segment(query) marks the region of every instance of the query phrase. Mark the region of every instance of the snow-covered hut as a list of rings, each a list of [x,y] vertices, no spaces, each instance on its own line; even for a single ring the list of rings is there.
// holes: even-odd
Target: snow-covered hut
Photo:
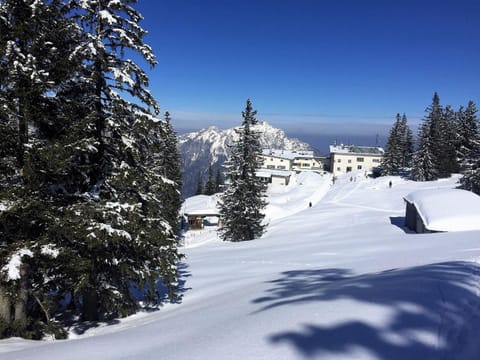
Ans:
[[[431,189],[429,190],[418,190],[407,195],[404,199],[406,203],[406,210],[405,223],[406,227],[419,233],[450,231],[461,231],[480,230],[480,197],[469,191],[458,189]]]
[[[206,195],[198,195],[186,199],[182,206],[181,212],[183,213],[182,222],[182,228],[186,227],[190,230],[196,230],[203,229],[205,225],[218,225],[220,215],[217,207],[218,197],[217,195],[208,196]]]

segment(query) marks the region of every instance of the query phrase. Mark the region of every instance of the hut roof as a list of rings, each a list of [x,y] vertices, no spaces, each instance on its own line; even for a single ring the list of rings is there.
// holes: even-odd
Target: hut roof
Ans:
[[[457,189],[431,189],[429,190],[421,190],[413,192],[407,195],[404,200],[414,205],[426,228],[432,231],[459,231],[480,230],[480,197],[469,191]]]

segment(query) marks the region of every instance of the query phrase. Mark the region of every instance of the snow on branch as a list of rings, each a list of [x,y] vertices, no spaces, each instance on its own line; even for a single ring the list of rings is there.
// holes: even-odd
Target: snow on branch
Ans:
[[[26,256],[29,257],[33,257],[32,251],[26,248],[24,248],[19,250],[12,254],[9,260],[6,265],[2,268],[2,272],[6,274],[8,281],[19,280],[21,276],[20,273],[20,268],[22,264],[22,257]]]

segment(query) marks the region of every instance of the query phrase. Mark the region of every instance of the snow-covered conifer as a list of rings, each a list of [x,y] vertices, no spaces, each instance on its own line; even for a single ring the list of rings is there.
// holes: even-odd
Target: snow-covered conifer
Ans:
[[[405,114],[403,114],[401,119],[400,126],[400,131],[402,154],[402,167],[406,168],[410,167],[412,158],[414,151],[414,142],[413,133],[407,122],[407,118]]]
[[[412,159],[412,178],[417,181],[426,181],[435,180],[439,178],[438,167],[439,160],[438,155],[438,151],[441,144],[439,140],[441,139],[441,128],[440,126],[443,114],[443,110],[440,104],[440,100],[438,94],[435,92],[433,97],[432,104],[426,109],[427,113],[419,129],[418,137],[418,147]]]
[[[477,111],[476,104],[471,100],[465,110],[461,109],[458,113],[459,119],[458,133],[459,147],[459,161],[461,165],[461,171],[463,175],[461,182],[463,188],[474,192],[480,195],[480,132],[478,124]]]
[[[412,161],[412,179],[416,181],[429,181],[438,179],[438,173],[436,167],[436,157],[433,151],[433,147],[431,141],[431,137],[430,133],[431,129],[428,123],[423,123],[419,129],[418,140],[418,148],[414,154]]]
[[[229,181],[228,187],[221,197],[220,208],[222,225],[221,234],[222,239],[228,241],[240,241],[251,240],[260,237],[266,228],[263,222],[264,216],[262,212],[266,205],[265,196],[266,185],[256,177],[256,172],[260,167],[259,155],[261,151],[259,140],[259,134],[252,129],[253,125],[257,124],[256,113],[252,108],[251,100],[247,100],[245,111],[242,112],[243,120],[242,125],[237,131],[239,138],[233,145],[231,154],[226,163],[226,176]]]
[[[220,169],[217,169],[215,179],[215,193],[216,193],[220,192],[222,187],[223,183],[222,175],[221,174]]]
[[[125,57],[126,51],[139,53],[152,67],[156,63],[152,49],[143,42],[144,31],[138,23],[143,17],[131,6],[136,2],[131,0],[106,1],[102,0],[70,1],[71,12],[84,32],[84,38],[71,55],[81,57],[83,66],[78,78],[89,111],[86,115],[84,126],[92,130],[91,139],[85,139],[89,152],[84,159],[91,169],[85,169],[89,187],[81,196],[83,200],[65,207],[65,226],[76,228],[75,240],[78,244],[75,249],[70,249],[77,260],[78,270],[70,272],[73,294],[83,303],[82,314],[85,320],[95,320],[103,316],[125,315],[132,312],[137,306],[130,292],[131,283],[147,286],[152,298],[156,298],[155,280],[160,276],[173,297],[176,279],[176,263],[179,258],[176,247],[176,237],[162,210],[164,186],[173,186],[171,180],[151,167],[154,152],[161,153],[163,149],[152,134],[164,131],[155,116],[158,112],[158,105],[148,90],[148,77],[136,62]],[[125,94],[138,100],[131,102]]]
[[[397,114],[395,123],[390,131],[389,137],[386,144],[385,148],[385,152],[382,159],[381,165],[382,169],[382,173],[385,175],[394,175],[398,174],[403,164],[402,160],[403,158],[403,153],[401,133],[401,118],[400,114]]]
[[[1,318],[14,320],[15,335],[41,337],[43,328],[34,322],[50,323],[49,314],[51,307],[47,305],[49,295],[57,290],[50,270],[54,267],[49,256],[44,256],[42,249],[50,243],[49,230],[57,220],[55,212],[56,201],[53,191],[51,175],[61,168],[65,157],[64,152],[57,152],[56,142],[63,136],[68,125],[62,115],[62,106],[56,95],[60,88],[65,85],[78,63],[75,58],[68,58],[79,31],[72,21],[65,17],[65,4],[61,1],[7,0],[0,2],[0,121],[0,150],[2,154],[0,165],[4,171],[0,176],[0,200],[9,204],[8,208],[0,214],[0,269],[17,257],[20,261],[19,276],[13,278],[4,272],[0,273],[0,300],[16,308],[15,314],[11,316],[0,314]],[[44,310],[38,314],[39,307]]]
[[[208,173],[207,180],[205,184],[204,194],[207,195],[213,195],[216,191],[215,187],[215,183],[213,173],[213,169],[211,164],[210,164],[208,169]]]

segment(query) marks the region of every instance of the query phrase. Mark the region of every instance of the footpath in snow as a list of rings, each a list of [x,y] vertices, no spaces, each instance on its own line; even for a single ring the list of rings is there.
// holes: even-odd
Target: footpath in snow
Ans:
[[[0,340],[0,359],[155,359],[178,360],[207,359],[387,359],[391,360],[458,359],[463,360],[480,359],[480,265],[480,231],[422,234],[410,233],[403,228],[404,206],[403,197],[415,190],[433,188],[454,188],[457,178],[417,184],[397,177],[371,179],[357,174],[357,178],[341,177],[333,184],[330,177],[311,173],[297,177],[289,186],[270,190],[266,215],[270,225],[262,239],[239,243],[220,242],[212,228],[197,238],[189,231],[189,245],[183,249],[188,258],[181,264],[183,299],[181,303],[164,305],[159,311],[137,314],[113,324],[99,324],[67,341],[30,342],[18,339]]]

